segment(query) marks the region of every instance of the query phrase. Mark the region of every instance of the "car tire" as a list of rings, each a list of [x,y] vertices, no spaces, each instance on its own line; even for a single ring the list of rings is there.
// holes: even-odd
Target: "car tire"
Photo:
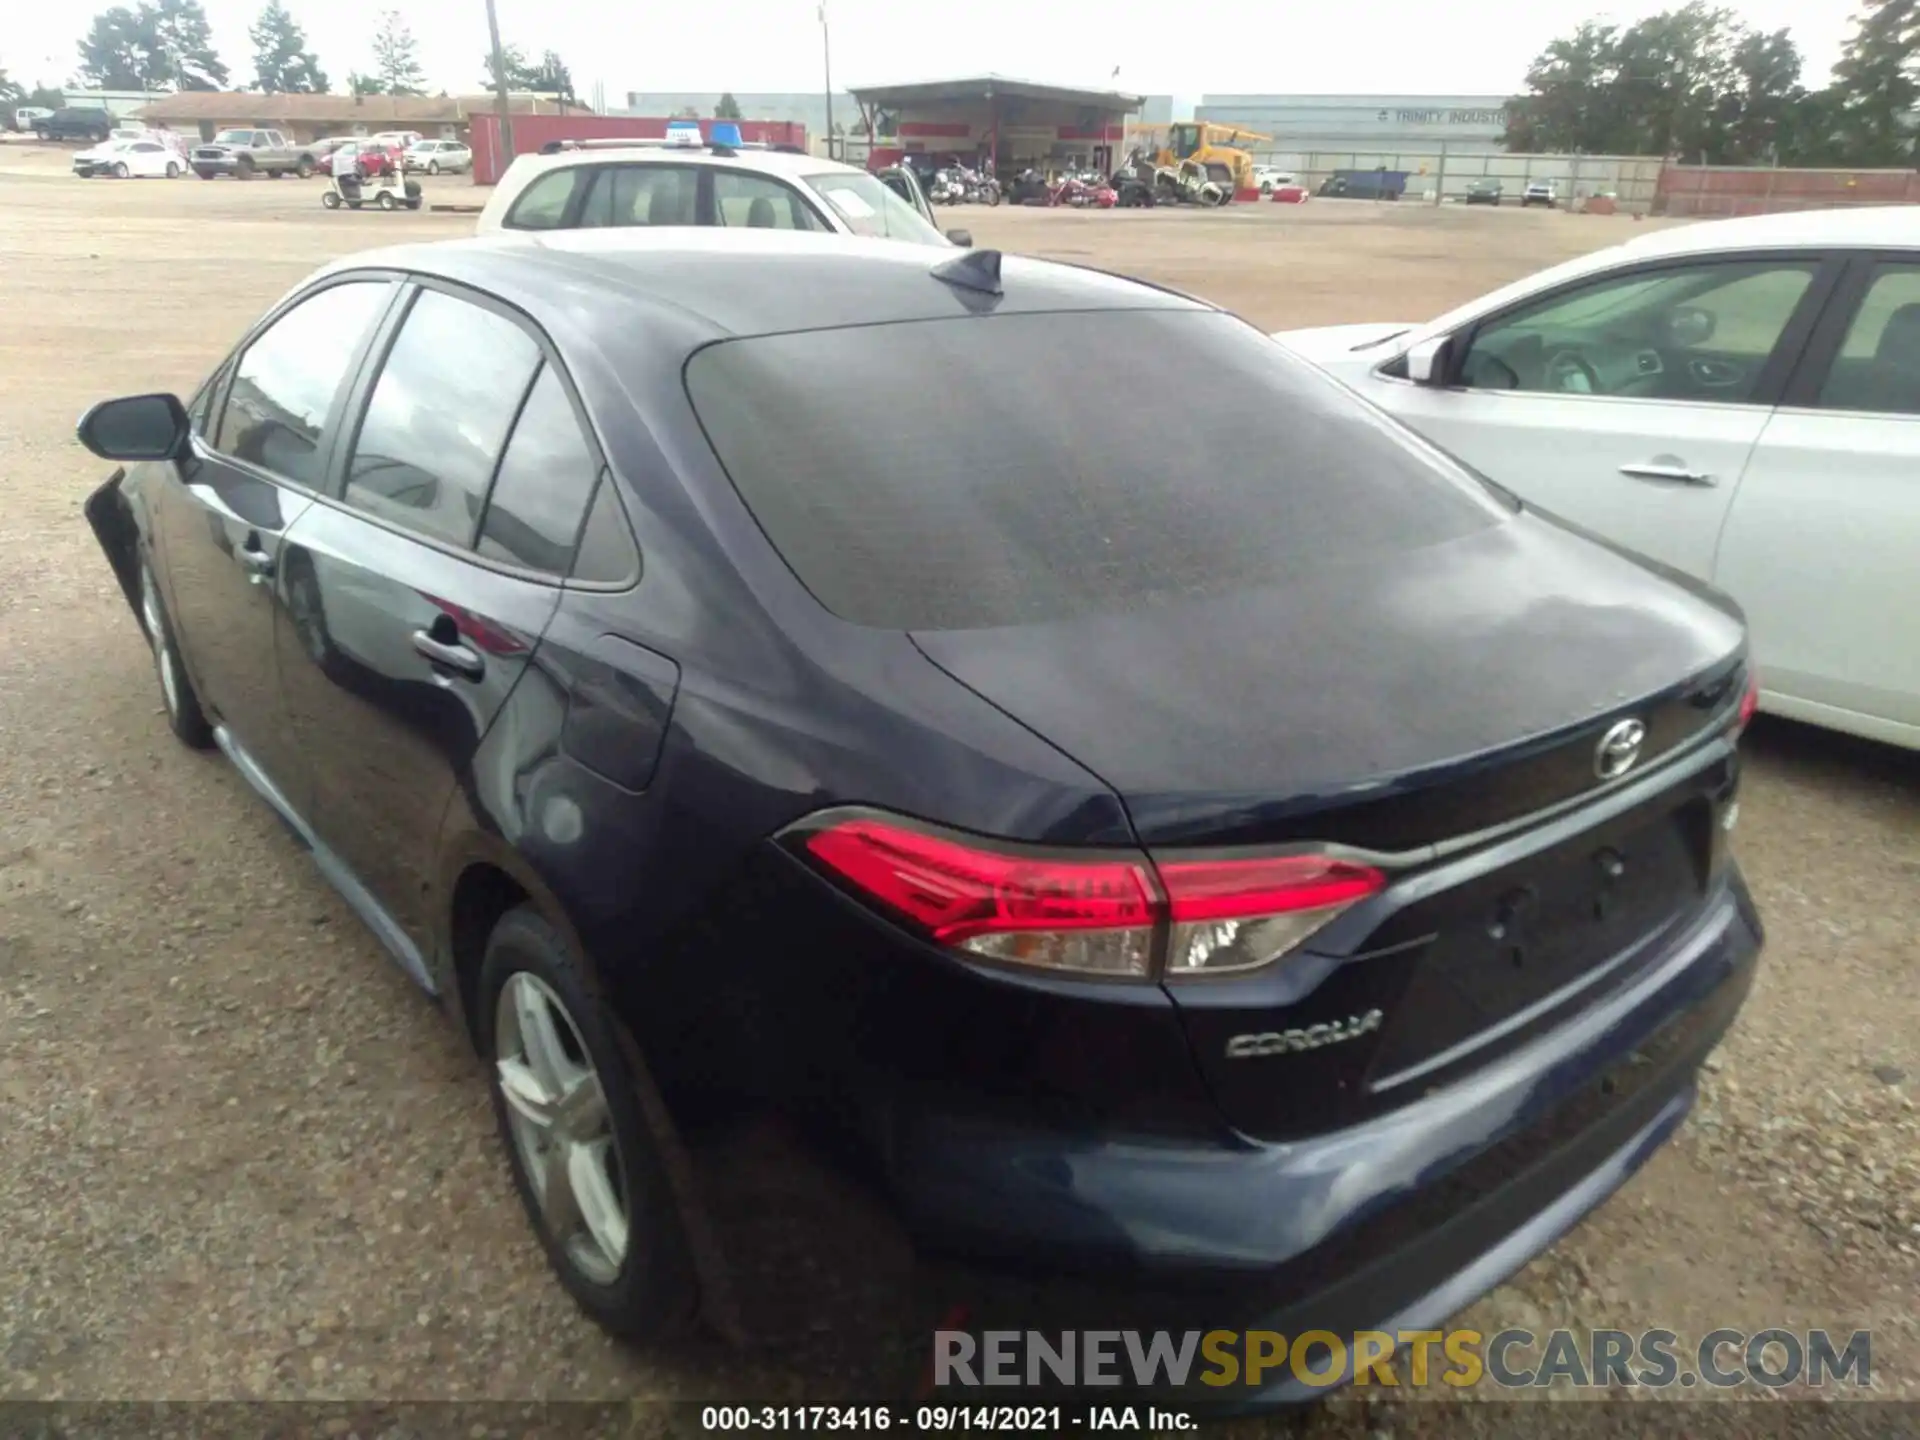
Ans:
[[[339,209],[342,202],[340,195],[329,188],[320,198],[324,208],[331,210]]]
[[[391,191],[383,191],[376,199],[377,207],[384,211],[392,211],[395,207],[395,201]]]
[[[234,174],[236,179],[242,181],[249,181],[253,179],[255,174],[255,167],[253,162],[249,157],[243,156],[235,163]]]
[[[131,170],[125,162],[119,162],[114,165],[112,170],[113,176],[117,179],[125,180],[131,178]]]
[[[44,143],[48,141],[50,137],[49,131],[43,128],[36,128],[33,132],[37,140]]]
[[[662,1339],[688,1327],[697,1311],[699,1288],[693,1253],[669,1176],[668,1163],[641,1106],[630,1041],[561,935],[530,905],[505,914],[489,936],[477,988],[475,1019],[497,1120],[518,1192],[557,1276],[584,1311],[609,1333],[635,1341]]]
[[[185,668],[150,564],[143,559],[140,564],[140,587],[139,619],[148,639],[170,729],[183,744],[194,749],[208,749],[214,744],[213,734]]]
[[[178,164],[169,160],[165,170],[165,178],[170,180],[178,178],[181,172]]]
[[[437,176],[440,172],[440,167],[437,160],[430,160],[426,168],[428,174]]]
[[[314,162],[311,157],[302,155],[297,162],[294,171],[297,178],[304,180],[311,178],[315,168]]]

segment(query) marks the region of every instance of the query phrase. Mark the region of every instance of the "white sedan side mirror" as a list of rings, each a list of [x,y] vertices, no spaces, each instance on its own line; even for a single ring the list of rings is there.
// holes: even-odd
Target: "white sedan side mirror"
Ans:
[[[1445,383],[1447,353],[1452,337],[1445,335],[1422,340],[1408,350],[1406,360],[1408,378],[1417,385],[1441,385]]]

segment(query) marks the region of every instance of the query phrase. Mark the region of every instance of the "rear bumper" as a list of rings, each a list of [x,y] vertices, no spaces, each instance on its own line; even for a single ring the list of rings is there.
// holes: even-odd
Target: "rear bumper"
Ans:
[[[968,1329],[1278,1330],[1397,1331],[1435,1327],[1543,1251],[1618,1187],[1677,1127],[1691,1106],[1698,1067],[1731,1023],[1750,985],[1763,931],[1743,883],[1733,870],[1700,919],[1630,986],[1477,1074],[1374,1121],[1302,1142],[1204,1149],[1108,1141],[1079,1144],[919,1115],[899,1117],[890,1153],[891,1186],[921,1247],[957,1256],[946,1299],[968,1305]],[[1326,1390],[1291,1382],[1238,1395],[1208,1394],[1208,1402],[1264,1406],[1314,1398]]]

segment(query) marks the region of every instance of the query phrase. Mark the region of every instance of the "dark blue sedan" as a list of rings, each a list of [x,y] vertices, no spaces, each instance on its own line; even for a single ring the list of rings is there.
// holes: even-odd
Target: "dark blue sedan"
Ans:
[[[1017,1277],[1074,1324],[1399,1330],[1437,1324],[1556,1239],[1671,1134],[1750,983],[1762,930],[1728,847],[1752,683],[1742,619],[1729,603],[1519,505],[1229,314],[1169,291],[1058,263],[763,231],[614,231],[427,245],[359,255],[326,268],[272,309],[195,394],[106,401],[81,422],[81,440],[124,467],[90,498],[86,513],[151,645],[171,728],[189,746],[218,746],[281,815],[412,978],[443,1001],[485,1061],[514,1178],[562,1283],[610,1331],[655,1338],[713,1309],[729,1240],[689,1190],[689,1160],[716,1113],[776,1114],[825,1166],[864,1177],[900,1235],[949,1274]]]

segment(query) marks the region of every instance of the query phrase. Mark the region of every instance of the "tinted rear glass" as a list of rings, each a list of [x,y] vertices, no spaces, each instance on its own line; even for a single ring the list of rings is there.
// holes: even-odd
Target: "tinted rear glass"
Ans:
[[[1246,324],[1212,311],[1112,311],[979,317],[746,338],[703,349],[687,366],[688,392],[722,463],[773,545],[818,600],[843,619],[884,628],[957,629],[1042,621],[1215,595],[1281,582],[1305,570],[1403,554],[1500,523],[1506,513],[1486,490]]]

